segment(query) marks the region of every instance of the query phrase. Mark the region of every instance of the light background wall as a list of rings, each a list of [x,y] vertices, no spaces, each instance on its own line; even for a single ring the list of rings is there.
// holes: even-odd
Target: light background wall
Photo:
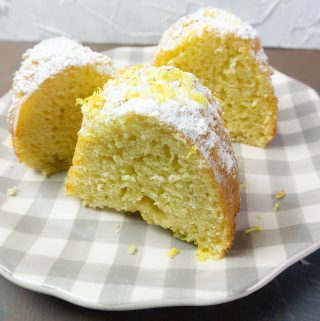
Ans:
[[[16,40],[35,41],[59,35],[66,35],[81,41],[107,43],[149,44],[157,43],[163,31],[181,16],[190,13],[203,6],[213,6],[230,10],[255,27],[261,35],[263,45],[269,47],[300,48],[320,48],[320,0],[218,0],[212,1],[206,0],[200,1],[190,0],[56,0],[0,0],[0,40]]]

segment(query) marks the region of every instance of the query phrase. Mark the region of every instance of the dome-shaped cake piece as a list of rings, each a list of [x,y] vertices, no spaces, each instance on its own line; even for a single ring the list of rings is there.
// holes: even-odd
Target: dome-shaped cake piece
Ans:
[[[177,238],[194,243],[198,246],[198,257],[202,259],[222,257],[232,244],[235,225],[235,217],[240,207],[238,167],[228,133],[221,118],[219,102],[193,75],[171,67],[139,66],[123,70],[119,77],[108,81],[103,90],[82,101],[83,121],[76,147],[74,158],[66,180],[66,194],[79,197],[84,205],[95,208],[113,208],[119,211],[140,212],[144,220],[171,230]]]
[[[183,17],[170,27],[163,35],[154,58],[155,66],[170,65],[192,73],[198,77],[201,83],[208,87],[214,96],[218,97],[222,102],[222,108],[227,127],[234,141],[256,146],[263,147],[274,137],[276,130],[277,101],[270,78],[272,71],[268,64],[268,60],[261,45],[257,32],[248,24],[242,21],[234,15],[220,9],[204,8],[190,15]]]
[[[84,98],[92,94],[97,88],[102,87],[107,80],[115,76],[117,72],[112,65],[110,58],[94,51],[72,40],[60,37],[45,40],[25,52],[20,69],[15,74],[12,88],[13,94],[12,104],[8,116],[8,125],[13,138],[13,145],[18,159],[28,166],[47,174],[52,173],[70,166],[76,143],[77,133],[80,128],[82,117],[80,107],[76,105],[76,99],[80,97]]]

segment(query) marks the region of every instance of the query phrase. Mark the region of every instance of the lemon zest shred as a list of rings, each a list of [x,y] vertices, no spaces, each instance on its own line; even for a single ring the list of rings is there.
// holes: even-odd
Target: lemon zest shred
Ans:
[[[263,231],[263,228],[260,226],[254,226],[252,227],[251,227],[245,230],[244,233],[244,234],[248,234],[254,232],[259,232]]]
[[[240,189],[246,189],[246,182],[242,182],[241,184],[240,182]]]
[[[280,209],[281,203],[280,202],[276,202],[273,208],[274,211],[278,211]]]
[[[180,254],[180,252],[176,247],[172,247],[169,253],[168,254],[169,257],[172,258],[173,258],[179,254]]]
[[[282,199],[286,194],[284,190],[279,191],[275,196],[275,199]]]
[[[193,154],[195,154],[197,150],[196,146],[192,146],[189,152],[186,157],[186,159],[190,159],[188,158]]]

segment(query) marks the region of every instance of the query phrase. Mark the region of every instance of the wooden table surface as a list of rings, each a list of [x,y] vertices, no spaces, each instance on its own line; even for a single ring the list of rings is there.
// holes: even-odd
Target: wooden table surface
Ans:
[[[23,289],[9,282],[0,276],[0,321],[67,321],[75,320],[79,321],[96,320],[151,320],[155,321],[174,320],[193,320],[202,321],[209,320],[278,321],[320,321],[320,250],[306,258],[309,264],[296,263],[263,288],[245,298],[216,306],[202,307],[177,307],[118,312],[98,311],[82,308],[53,297],[47,296]],[[312,50],[300,50],[266,49],[271,66],[307,84],[320,92],[320,51]],[[13,72],[19,67],[22,53],[28,48],[32,47],[33,43],[0,42],[0,96],[10,89]],[[115,46],[109,45],[102,45],[90,44],[94,50],[106,50]]]

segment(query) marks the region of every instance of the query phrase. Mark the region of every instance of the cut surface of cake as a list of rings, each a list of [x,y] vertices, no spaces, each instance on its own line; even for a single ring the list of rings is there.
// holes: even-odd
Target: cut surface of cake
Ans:
[[[70,166],[76,143],[77,133],[80,128],[82,117],[81,109],[76,104],[76,100],[79,96],[84,98],[92,94],[98,87],[102,87],[107,80],[118,73],[112,65],[110,58],[94,51],[72,40],[60,37],[43,41],[25,52],[21,66],[14,76],[12,105],[9,111],[8,120],[9,129],[13,138],[13,145],[18,159],[30,167],[48,174],[52,173]]]
[[[256,146],[263,147],[274,137],[276,130],[277,101],[270,78],[272,71],[268,64],[268,60],[261,45],[258,34],[251,26],[232,14],[221,9],[205,8],[190,15],[183,17],[169,28],[163,35],[154,58],[155,66],[170,65],[192,73],[198,77],[201,83],[208,87],[214,96],[218,97],[222,102],[222,108],[227,127],[234,141]]]
[[[232,244],[235,225],[235,216],[239,209],[239,188],[238,167],[231,144],[229,135],[220,116],[219,102],[193,75],[171,67],[139,66],[123,70],[119,77],[108,81],[103,90],[82,101],[83,121],[79,134],[72,165],[68,173],[65,190],[66,194],[79,197],[84,205],[95,208],[112,208],[119,211],[140,212],[144,220],[151,224],[156,224],[166,229],[171,229],[177,238],[194,243],[198,246],[198,257],[202,259],[222,257]]]

